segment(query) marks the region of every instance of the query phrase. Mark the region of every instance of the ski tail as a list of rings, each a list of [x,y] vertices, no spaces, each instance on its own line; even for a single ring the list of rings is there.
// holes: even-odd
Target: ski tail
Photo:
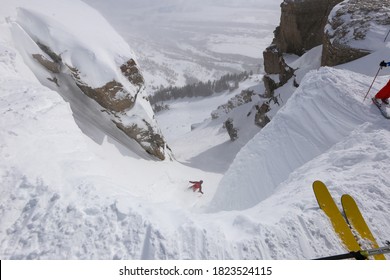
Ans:
[[[357,235],[364,241],[360,243],[365,243],[369,242],[371,247],[375,249],[379,248],[379,247],[375,238],[373,235],[360,211],[356,202],[350,195],[344,194],[341,199],[342,206],[347,220],[351,227],[355,230]],[[375,260],[386,260],[385,256],[383,254],[374,255]]]
[[[320,181],[315,181],[313,184],[313,190],[320,208],[323,210],[330,220],[335,231],[348,251],[353,252],[361,251],[360,245],[358,243],[349,226],[340,211],[332,197],[328,189],[324,183]]]

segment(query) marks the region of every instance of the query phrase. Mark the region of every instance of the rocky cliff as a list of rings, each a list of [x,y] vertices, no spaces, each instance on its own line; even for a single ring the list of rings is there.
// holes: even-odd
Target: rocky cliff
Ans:
[[[295,62],[288,66],[284,58],[284,54],[293,54],[304,57],[307,51],[312,50],[318,58],[320,55],[322,60],[312,66],[334,66],[357,59],[385,46],[385,38],[390,28],[390,0],[285,0],[281,5],[281,15],[280,24],[274,32],[274,39],[272,43],[263,53],[265,74],[263,78],[265,89],[265,96],[275,100],[275,90],[284,85],[294,76],[294,86],[298,87],[299,83],[295,79],[295,75],[302,76],[311,68],[301,64],[297,66]],[[308,54],[309,58],[302,59],[306,65],[313,54]],[[318,52],[314,47],[322,45],[322,50]]]
[[[274,32],[274,39],[270,47],[263,52],[265,73],[270,74],[279,74],[286,70],[283,59],[283,53],[291,53],[299,56],[314,47],[322,44],[323,40],[324,27],[327,23],[327,19],[330,12],[335,5],[341,2],[341,0],[285,0],[281,5],[281,15],[280,24]]]
[[[280,25],[275,31],[275,36],[274,43],[280,52],[285,53],[293,53],[301,56],[305,51],[322,44],[324,26],[326,25],[329,13],[336,4],[341,2],[341,0],[285,0],[281,5],[281,14]]]
[[[390,0],[350,0],[346,1],[336,0],[285,0],[281,5],[281,15],[280,24],[274,32],[274,39],[270,47],[265,50],[263,54],[264,60],[264,66],[266,74],[279,74],[283,72],[286,67],[283,63],[283,53],[295,54],[300,56],[317,45],[323,45],[322,58],[322,66],[333,66],[354,60],[368,54],[383,45],[384,34],[390,27]],[[367,34],[374,34],[378,39],[375,43],[365,40]]]
[[[273,43],[263,52],[264,66],[265,74],[263,78],[263,82],[265,87],[265,95],[278,103],[277,97],[274,96],[274,91],[278,88],[286,84],[291,78],[295,77],[295,70],[287,64],[283,56],[285,53],[294,54],[300,56],[312,48],[322,44],[323,40],[323,31],[326,24],[328,16],[333,7],[338,4],[342,0],[284,0],[281,5],[281,16],[279,26],[275,29]],[[267,112],[261,114],[262,118],[267,118]],[[294,86],[298,87],[298,82],[294,79]]]

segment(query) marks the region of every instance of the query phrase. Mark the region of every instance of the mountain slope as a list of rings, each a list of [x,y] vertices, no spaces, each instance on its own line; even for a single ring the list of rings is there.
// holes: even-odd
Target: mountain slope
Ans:
[[[237,156],[224,177],[222,173],[227,163],[215,168],[215,162],[203,162],[202,170],[173,161],[156,162],[147,160],[113,140],[96,127],[84,123],[91,133],[101,136],[100,141],[93,141],[81,131],[75,120],[69,105],[59,94],[40,84],[24,62],[12,39],[8,22],[2,16],[0,23],[0,157],[0,258],[5,259],[309,259],[345,251],[326,217],[319,209],[311,188],[312,181],[320,179],[326,183],[338,203],[342,193],[353,195],[379,243],[383,245],[390,228],[390,183],[388,177],[390,165],[390,139],[389,124],[369,101],[362,102],[363,97],[372,81],[373,77],[342,69],[324,68],[309,73],[301,81],[300,88],[291,95],[284,108],[276,112],[271,122],[250,141]],[[204,140],[212,140],[217,137],[223,149],[229,149],[229,144],[220,133],[212,134],[205,130],[197,130],[195,134],[204,136]],[[177,142],[184,154],[196,157],[193,146],[200,142],[195,139]],[[204,196],[188,191],[188,180],[204,179]],[[364,69],[368,61],[363,59],[343,67],[353,69]],[[378,77],[373,87],[373,93],[387,82],[387,76]],[[205,151],[203,141],[196,148],[203,153],[224,152],[211,146]],[[187,111],[194,110],[187,101]],[[374,57],[386,56],[384,52]],[[182,138],[190,139],[191,133]],[[176,122],[174,114],[170,122]]]
[[[356,198],[375,235],[382,245],[389,223],[389,182],[386,176],[390,165],[390,132],[385,128],[387,123],[370,104],[362,104],[358,94],[340,88],[346,80],[356,89],[364,89],[371,78],[350,72],[325,68],[317,72],[313,72],[301,82],[304,90],[294,93],[284,109],[276,115],[270,126],[285,127],[285,139],[291,154],[300,155],[299,143],[295,142],[296,133],[324,149],[323,153],[308,159],[307,163],[296,169],[269,196],[250,209],[243,211],[204,213],[200,206],[206,204],[213,191],[211,174],[206,177],[206,196],[201,198],[183,190],[185,179],[193,176],[195,171],[173,163],[161,165],[148,164],[135,158],[126,159],[110,148],[108,142],[99,147],[81,135],[71,118],[69,107],[50,91],[19,78],[2,78],[1,99],[2,116],[1,155],[8,160],[1,163],[1,215],[1,258],[54,259],[59,258],[74,259],[255,259],[307,259],[344,251],[323,213],[318,209],[310,185],[316,179],[325,180],[336,200],[345,192]],[[313,138],[312,132],[297,125],[290,127],[283,122],[299,117],[291,106],[301,104],[302,100],[316,104],[316,110],[306,109],[319,124],[319,131],[335,133],[335,136]],[[329,110],[337,117],[337,128],[344,129],[356,125],[349,133],[331,130],[328,117],[320,113]],[[268,139],[271,128],[262,131],[244,150],[248,150],[257,139]],[[130,175],[120,174],[124,166],[131,166],[134,171]],[[59,117],[68,124],[56,128],[53,124]],[[214,200],[224,195],[227,200],[229,192],[218,190]],[[246,158],[245,162],[250,165],[256,164],[256,158]],[[337,92],[339,96],[327,98],[333,92]],[[270,166],[266,171],[278,172]],[[48,104],[49,96],[56,102]],[[145,177],[147,169],[153,176]],[[19,148],[30,153],[18,153]],[[67,138],[59,141],[66,131]],[[246,188],[243,179],[239,186]],[[235,180],[245,178],[239,174]],[[87,140],[88,146],[80,145]],[[14,122],[6,121],[11,116]]]
[[[275,116],[272,123],[268,126],[240,151],[230,169],[224,177],[220,184],[220,189],[213,200],[213,204],[216,209],[224,210],[243,209],[255,205],[272,194],[276,187],[287,178],[292,171],[320,154],[325,152],[335,144],[354,131],[356,127],[370,120],[369,108],[361,105],[358,94],[364,92],[365,88],[363,84],[357,84],[353,73],[336,73],[332,68],[323,68],[318,72],[313,72],[305,77],[302,84],[294,94],[294,98]],[[337,79],[337,85],[333,84],[337,75],[343,76],[343,80]],[[367,84],[369,79],[365,78]]]
[[[17,11],[17,18],[8,18],[13,41],[15,46],[22,55],[25,62],[32,70],[42,84],[58,92],[69,102],[77,119],[98,127],[117,141],[131,149],[139,145],[145,150],[144,157],[147,158],[151,155],[161,160],[171,157],[169,150],[154,118],[154,113],[147,99],[143,76],[138,67],[134,53],[129,46],[116,32],[99,13],[82,2],[75,0],[65,3],[57,3],[53,1],[46,5],[39,1],[33,1],[28,3],[22,3],[22,7],[14,6],[13,10]],[[90,32],[94,28],[99,29],[99,32]],[[76,101],[83,99],[83,95],[88,96],[81,102]],[[80,125],[84,131],[89,132],[84,126]],[[97,118],[102,123],[100,127]],[[84,20],[89,17],[91,21]]]

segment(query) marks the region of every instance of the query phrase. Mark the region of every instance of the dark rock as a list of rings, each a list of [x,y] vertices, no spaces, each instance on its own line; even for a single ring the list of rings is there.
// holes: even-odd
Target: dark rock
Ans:
[[[269,117],[265,114],[270,111],[270,107],[268,103],[264,102],[261,106],[256,106],[257,112],[255,116],[255,124],[263,129],[270,121]]]
[[[265,96],[263,97],[272,97],[274,93],[274,90],[282,86],[288,82],[294,75],[294,69],[287,65],[282,56],[280,56],[278,60],[278,71],[279,77],[278,75],[279,80],[278,82],[274,81],[270,76],[271,75],[264,75],[263,77],[263,81],[265,88]]]
[[[126,76],[130,82],[131,83],[134,85],[137,85],[140,89],[144,84],[144,79],[136,63],[133,59],[129,59],[125,64],[121,65],[121,67],[120,68],[124,76]]]
[[[51,72],[56,74],[60,73],[61,65],[48,59],[42,55],[40,54],[32,54],[33,58],[38,61],[41,65]]]
[[[263,79],[266,91],[265,94],[266,97],[273,97],[274,90],[286,84],[294,75],[294,69],[287,65],[283,57],[283,53],[290,53],[298,55],[303,55],[305,51],[322,44],[324,28],[327,22],[327,18],[333,7],[342,0],[302,0],[298,1],[290,0],[285,0],[281,5],[281,14],[280,25],[274,30],[274,39],[272,43],[263,53],[264,63],[264,67],[266,74]],[[271,78],[271,74],[279,74],[278,81]],[[294,86],[298,86],[295,80]]]
[[[224,127],[225,127],[228,133],[231,140],[231,141],[235,141],[238,137],[238,130],[234,127],[233,123],[233,119],[232,118],[228,118],[224,123]]]
[[[271,45],[263,52],[264,68],[265,72],[268,74],[279,74],[280,72],[279,62],[281,57],[282,57],[281,53],[279,52],[276,45]]]
[[[284,83],[294,75],[290,70],[286,71],[285,62],[282,62],[283,57],[283,53],[292,53],[297,55],[301,55],[312,48],[322,44],[323,40],[324,27],[327,22],[327,18],[330,12],[335,5],[341,2],[341,0],[302,0],[298,1],[286,0],[281,5],[281,12],[280,25],[274,30],[274,39],[271,46],[266,49],[263,53],[264,63],[264,69],[267,74],[281,74],[280,81],[282,85]]]
[[[129,125],[131,126],[126,126],[119,122],[113,121],[119,129],[123,131],[131,138],[141,145],[142,148],[148,153],[162,160],[166,159],[165,158],[165,148],[166,144],[164,139],[160,134],[155,132],[152,127],[147,121],[143,120],[144,124],[149,128],[146,130],[141,128],[135,124]]]
[[[362,57],[369,54],[370,52],[366,50],[359,49],[355,49],[347,45],[341,44],[335,41],[331,44],[331,38],[324,36],[324,40],[323,51],[321,61],[321,66],[334,66],[352,61]]]
[[[281,5],[281,18],[279,27],[275,31],[275,38],[274,42],[277,46],[278,50],[283,53],[293,53],[301,56],[305,51],[322,44],[324,26],[326,25],[328,16],[331,10],[334,6],[343,1],[339,0],[302,0],[298,1],[290,0],[285,0]]]
[[[114,112],[121,112],[128,109],[132,108],[135,102],[135,98],[129,93],[125,90],[122,84],[114,80],[107,83],[103,86],[98,88],[93,88],[91,87],[80,79],[79,70],[76,68],[71,67],[67,65],[77,86],[81,89],[81,91],[89,97],[93,99],[103,107],[108,110]]]
[[[53,61],[53,62],[58,63],[62,63],[62,59],[60,55],[54,52],[46,45],[38,41],[36,43],[42,51],[48,55]]]
[[[275,82],[270,76],[266,75],[263,76],[263,81],[265,88],[265,98],[268,98],[272,96],[274,92],[274,90],[278,88],[278,83]]]

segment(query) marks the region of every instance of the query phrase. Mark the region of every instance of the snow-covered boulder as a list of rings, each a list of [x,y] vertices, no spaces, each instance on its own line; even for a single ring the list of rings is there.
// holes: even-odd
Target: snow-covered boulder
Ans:
[[[97,102],[96,107],[104,114],[123,132],[129,137],[133,139],[148,153],[162,160],[166,157],[166,143],[154,118],[154,113],[148,100],[142,74],[137,64],[134,53],[127,44],[98,12],[77,0],[72,0],[83,7],[82,11],[68,11],[72,9],[72,3],[63,3],[57,0],[43,11],[31,7],[18,9],[16,20],[12,24],[12,30],[14,38],[20,52],[24,54],[24,59],[42,83],[59,92],[71,92],[75,95],[80,91]],[[73,18],[68,18],[71,13]],[[86,19],[94,19],[90,21]]]
[[[333,66],[351,61],[366,55],[385,46],[384,40],[390,27],[390,0],[349,0],[341,3],[334,7],[329,16],[328,23],[325,28],[325,33],[323,46],[322,65],[329,66]]]

